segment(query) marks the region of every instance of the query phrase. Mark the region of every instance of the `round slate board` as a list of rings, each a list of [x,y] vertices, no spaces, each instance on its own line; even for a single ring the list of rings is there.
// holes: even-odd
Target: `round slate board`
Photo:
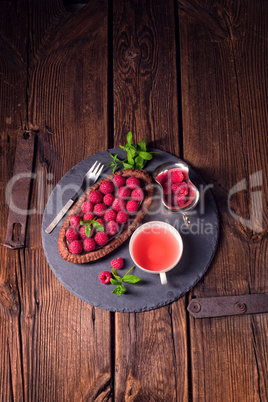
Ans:
[[[49,199],[44,212],[42,226],[42,239],[44,251],[48,262],[54,274],[66,289],[82,300],[96,307],[115,312],[139,312],[154,309],[165,305],[177,299],[187,292],[199,281],[206,271],[215,253],[218,238],[219,224],[217,208],[210,190],[204,191],[205,184],[199,174],[189,167],[189,177],[201,192],[200,200],[196,208],[189,214],[191,222],[190,229],[186,227],[180,214],[170,212],[162,205],[160,188],[155,183],[154,197],[148,212],[143,222],[158,220],[168,222],[179,230],[183,240],[184,248],[182,258],[176,267],[167,273],[168,285],[161,285],[159,275],[149,274],[137,268],[132,272],[142,278],[138,284],[126,284],[127,292],[120,297],[112,293],[114,286],[102,284],[97,277],[104,270],[111,270],[110,261],[120,255],[124,260],[124,268],[119,271],[121,276],[134,265],[128,251],[129,239],[116,250],[100,260],[84,264],[74,264],[66,261],[59,255],[57,242],[60,228],[66,216],[50,234],[44,233],[46,228],[69,199],[79,187],[85,174],[93,163],[97,160],[106,166],[111,160],[108,152],[119,155],[123,160],[125,153],[119,148],[103,151],[87,158],[76,165],[63,177],[54,189]],[[155,154],[153,159],[146,166],[146,170],[151,174],[158,165],[167,162],[177,162],[178,158],[172,154],[154,149],[162,154]],[[101,179],[112,173],[112,168],[104,168]]]

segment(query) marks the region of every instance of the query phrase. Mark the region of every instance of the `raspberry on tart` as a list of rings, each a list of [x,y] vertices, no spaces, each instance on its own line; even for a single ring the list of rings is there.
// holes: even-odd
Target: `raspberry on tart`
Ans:
[[[103,201],[107,206],[111,206],[113,203],[115,199],[114,195],[112,194],[106,194],[103,199]]]
[[[69,251],[73,254],[80,254],[82,251],[83,247],[81,241],[77,240],[72,241],[69,245]]]
[[[72,227],[69,227],[66,232],[66,237],[68,241],[78,240],[79,238],[79,233],[77,229]]]
[[[101,246],[105,245],[108,241],[109,240],[108,236],[106,232],[97,232],[94,238],[94,239],[97,244],[97,245]]]
[[[93,209],[94,214],[98,216],[99,217],[105,216],[104,215],[107,208],[107,206],[103,203],[99,203],[94,206],[94,211]]]
[[[103,194],[98,190],[94,190],[96,191],[92,191],[89,196],[89,201],[90,201],[94,204],[96,204],[101,203],[103,198]]]
[[[95,216],[92,212],[88,212],[90,213],[86,213],[83,218],[84,221],[89,220],[93,220]]]
[[[144,197],[144,193],[142,189],[141,188],[138,188],[134,189],[131,193],[131,198],[136,201],[138,202],[142,201]]]
[[[100,186],[100,191],[105,195],[113,193],[114,189],[114,187],[113,183],[108,180],[105,180]]]
[[[86,238],[83,242],[83,247],[84,251],[89,252],[95,250],[96,246],[96,244],[94,240],[95,239],[90,238]]]
[[[119,224],[116,221],[112,220],[108,222],[106,226],[106,231],[109,236],[114,236],[119,232],[120,228]]]
[[[126,209],[128,212],[133,214],[134,213],[138,210],[138,206],[139,207],[137,202],[133,200],[131,200],[127,202]]]
[[[77,228],[81,225],[80,224],[81,217],[77,215],[73,215],[70,219],[70,226],[75,227],[73,228]]]
[[[130,177],[126,180],[126,184],[129,189],[134,190],[136,188],[140,187],[140,180],[136,177],[132,176]]]
[[[112,208],[117,212],[126,210],[125,209],[126,205],[126,201],[121,199],[122,198],[115,198],[114,203],[113,201]]]
[[[86,201],[82,204],[81,209],[83,213],[85,213],[92,212],[94,207],[94,204],[93,203],[89,201]]]
[[[123,176],[119,175],[118,175],[114,177],[113,180],[113,184],[117,187],[119,188],[120,187],[124,186],[126,181],[126,180]]]
[[[118,197],[124,200],[130,197],[131,192],[130,188],[129,188],[125,186],[124,187],[120,187],[118,191]]]
[[[126,212],[122,211],[119,211],[116,218],[116,222],[120,224],[123,224],[127,222],[129,218],[129,216]]]
[[[109,209],[108,211],[107,209],[104,215],[104,221],[109,222],[109,221],[113,221],[115,220],[117,215],[116,211],[112,210],[114,209]]]

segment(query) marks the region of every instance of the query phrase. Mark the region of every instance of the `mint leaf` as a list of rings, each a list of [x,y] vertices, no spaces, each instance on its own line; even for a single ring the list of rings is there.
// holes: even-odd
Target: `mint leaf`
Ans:
[[[122,283],[112,278],[110,279],[110,283],[117,286],[118,285]]]
[[[121,284],[117,286],[112,292],[113,293],[120,297],[124,292],[125,294],[126,288],[122,285]]]
[[[132,133],[130,130],[127,135],[127,142],[130,146],[132,143]]]
[[[130,146],[132,147],[129,147],[128,152],[133,158],[136,156],[137,152],[136,148],[134,146]]]
[[[136,168],[141,169],[143,168],[146,162],[145,160],[138,155],[135,159],[135,162]]]
[[[134,165],[134,161],[132,156],[130,152],[129,152],[127,156],[128,156],[128,162],[130,165]]]
[[[112,274],[119,282],[120,280],[120,284],[122,282],[122,278],[118,275],[117,274],[115,268],[112,269]]]
[[[125,287],[122,282],[135,284],[141,280],[142,279],[137,276],[133,275],[129,275],[129,273],[134,269],[134,265],[122,278],[118,275],[117,274],[115,269],[113,267],[111,272],[115,279],[111,278],[110,281],[110,283],[116,287],[112,292],[113,294],[117,294],[117,296],[120,296],[125,293],[127,289]]]
[[[141,279],[140,277],[133,275],[125,275],[122,279],[123,282],[130,283],[136,283],[140,281]]]
[[[99,223],[100,222],[92,221],[92,226],[98,231],[102,231],[100,232],[104,231],[104,227]]]
[[[128,147],[126,146],[119,145],[119,147],[126,151],[128,150]]]
[[[134,167],[134,163],[132,164],[131,164],[124,162],[123,165],[125,169],[132,169]]]
[[[144,140],[138,143],[139,148],[143,151],[147,151],[146,143],[145,138]]]
[[[119,294],[119,288],[117,287],[111,292],[114,294],[118,294],[116,295],[121,296],[121,291]]]
[[[138,145],[133,144],[133,136],[130,130],[127,135],[127,142],[125,146],[119,145],[120,148],[124,150],[127,154],[127,158],[123,160],[118,158],[118,154],[114,155],[110,154],[113,161],[106,166],[113,167],[113,172],[114,174],[117,168],[123,168],[119,165],[123,165],[124,169],[143,169],[147,161],[151,160],[153,158],[152,154],[157,153],[161,154],[161,152],[148,152],[145,139],[139,142]]]
[[[86,226],[85,233],[87,237],[90,237],[91,230],[91,226],[93,226],[98,231],[104,231],[104,229],[102,225],[98,222],[95,221],[96,218],[92,219],[94,220],[88,220],[84,221],[80,220],[80,225],[82,226]]]
[[[139,156],[146,160],[150,160],[154,157],[150,154],[152,153],[142,151],[142,152],[139,153]]]
[[[91,229],[92,228],[88,225],[87,224],[85,231],[85,235],[88,237],[90,237]]]

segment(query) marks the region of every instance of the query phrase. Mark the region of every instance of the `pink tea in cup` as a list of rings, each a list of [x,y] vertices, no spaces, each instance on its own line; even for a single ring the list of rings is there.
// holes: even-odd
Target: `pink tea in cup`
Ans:
[[[177,259],[179,254],[178,245],[178,241],[171,232],[161,227],[156,229],[152,227],[152,228],[145,230],[138,234],[133,244],[132,254],[134,258],[138,265],[146,269],[153,271],[158,271],[167,269],[175,263]]]
[[[163,285],[167,284],[167,279],[166,272],[174,268],[178,263],[182,255],[183,249],[183,244],[182,239],[178,231],[170,224],[160,221],[151,221],[142,225],[132,234],[129,245],[130,256],[138,268],[151,274],[159,274],[161,283]]]

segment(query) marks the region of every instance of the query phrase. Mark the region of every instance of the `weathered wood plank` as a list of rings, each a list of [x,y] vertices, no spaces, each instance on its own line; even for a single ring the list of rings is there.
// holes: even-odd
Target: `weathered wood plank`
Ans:
[[[114,30],[114,78],[113,82],[114,94],[114,145],[125,144],[127,131],[132,130],[136,143],[144,138],[154,146],[179,154],[176,56],[174,10],[173,1],[134,1],[130,3],[115,1],[113,10]],[[115,313],[115,365],[115,390],[116,400],[122,401],[143,400],[167,401],[188,400],[187,356],[187,338],[185,297],[169,306],[149,312],[128,314]]]
[[[267,26],[268,10],[266,2],[219,2],[189,1],[179,0],[179,6],[182,100],[184,157],[200,171],[207,183],[212,184],[221,217],[221,228],[219,248],[213,263],[205,277],[193,290],[192,296],[233,295],[267,291],[267,166],[267,83],[266,79],[267,53]],[[190,319],[191,339],[191,360],[193,400],[242,401],[266,400],[268,395],[267,372],[267,340],[268,326],[267,315],[262,315],[198,320]],[[238,190],[234,186],[245,178],[247,187],[233,195],[230,202],[233,212],[227,207],[231,189]],[[250,180],[257,171],[262,171],[262,179],[255,188],[250,188]],[[251,202],[255,190],[263,191],[251,206]],[[244,221],[252,216],[251,223]]]
[[[18,35],[18,30],[23,31],[27,25],[27,15],[22,12],[26,3],[22,1],[18,4],[10,2],[0,2],[0,49],[2,57],[0,59],[0,100],[1,104],[0,125],[0,139],[1,143],[0,154],[1,159],[0,168],[0,198],[1,206],[0,217],[1,221],[0,232],[1,243],[0,250],[0,259],[1,263],[0,272],[0,354],[1,358],[0,379],[0,399],[5,401],[22,400],[24,391],[23,380],[23,363],[21,357],[21,340],[19,287],[21,283],[20,278],[20,272],[16,269],[19,265],[19,252],[2,247],[5,240],[8,211],[8,206],[6,202],[6,187],[12,175],[17,138],[18,133],[26,127],[27,103],[26,99],[27,77],[27,36]]]
[[[6,364],[1,364],[0,393],[7,400],[86,400],[111,400],[111,366],[110,313],[85,304],[65,290],[52,273],[46,262],[42,247],[40,230],[43,210],[50,191],[64,173],[83,158],[108,146],[107,99],[107,48],[108,44],[107,1],[92,1],[76,13],[71,14],[67,12],[60,1],[29,1],[22,14],[27,20],[16,27],[16,36],[24,39],[26,59],[24,79],[20,83],[24,100],[23,113],[14,116],[14,106],[1,107],[1,116],[10,116],[15,119],[13,137],[18,125],[36,130],[38,136],[33,185],[30,209],[36,209],[28,219],[27,249],[18,251],[1,249],[0,298],[1,342],[0,350]],[[5,155],[1,155],[3,161],[7,160],[7,166],[3,167],[3,189],[13,172],[7,172],[15,151],[14,137],[8,142],[8,132],[4,128],[3,133]],[[22,74],[17,66],[9,69],[1,60],[2,84]],[[10,105],[17,101],[16,95],[1,91],[1,104],[5,106],[5,99],[11,98]],[[11,25],[6,28],[5,33],[12,46],[16,45]],[[1,210],[2,223],[6,211]],[[18,2],[18,12],[20,8],[22,2]]]

